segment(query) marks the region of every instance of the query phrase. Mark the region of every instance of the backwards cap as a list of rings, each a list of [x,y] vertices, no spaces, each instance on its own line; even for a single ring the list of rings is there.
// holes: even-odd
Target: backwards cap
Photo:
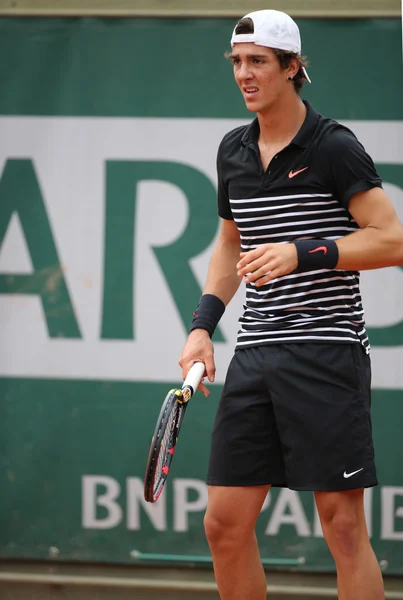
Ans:
[[[284,12],[269,9],[252,12],[242,17],[251,19],[253,26],[253,33],[237,34],[235,25],[231,40],[231,48],[236,43],[253,43],[257,45],[263,46],[295,53],[301,55],[301,41],[299,29],[294,20]],[[312,83],[304,66],[302,69],[307,82]]]

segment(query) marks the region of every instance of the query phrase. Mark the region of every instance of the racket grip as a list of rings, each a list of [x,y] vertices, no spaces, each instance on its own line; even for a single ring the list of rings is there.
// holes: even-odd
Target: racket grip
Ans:
[[[202,378],[205,371],[205,367],[204,363],[198,362],[193,365],[189,371],[187,376],[183,384],[183,388],[188,386],[192,388],[194,394]]]

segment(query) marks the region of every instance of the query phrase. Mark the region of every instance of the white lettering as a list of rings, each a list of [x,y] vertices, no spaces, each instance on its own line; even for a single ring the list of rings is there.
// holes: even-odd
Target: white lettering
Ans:
[[[309,537],[311,534],[310,527],[304,511],[300,497],[298,492],[284,488],[281,490],[273,511],[272,515],[265,532],[266,535],[277,535],[282,524],[289,524],[294,526],[298,534],[302,537]]]
[[[364,508],[367,527],[369,537],[371,538],[373,531],[372,518],[373,498],[373,494],[374,488],[367,488],[364,492]]]
[[[270,491],[266,496],[265,500],[262,506],[261,511],[262,512],[268,509],[271,503],[271,496]]]
[[[395,531],[395,517],[399,518],[403,517],[403,505],[395,509],[395,498],[398,496],[403,497],[403,487],[398,487],[386,486],[381,489],[381,504],[382,508],[381,517],[381,539],[386,540],[396,540],[403,541],[403,531]]]
[[[208,498],[207,486],[203,481],[194,479],[176,479],[174,482],[174,531],[183,532],[189,529],[188,513],[197,512],[203,511],[206,507]],[[198,495],[197,499],[193,501],[189,501],[188,496],[188,491],[192,489],[196,491]]]
[[[144,486],[143,481],[139,478],[133,477],[127,479],[127,528],[130,530],[141,530],[140,506],[143,508],[154,527],[157,531],[166,531],[167,527],[166,516],[166,489],[161,495],[159,499],[154,503],[147,503],[144,498]]]
[[[314,510],[313,529],[313,533],[314,537],[321,538],[323,537],[323,532],[322,528],[318,511],[316,505],[316,503],[314,503]]]
[[[120,494],[120,484],[114,479],[107,476],[82,476],[82,524],[85,529],[110,529],[119,525],[122,519],[122,509],[116,501]],[[107,512],[107,516],[101,519],[97,517],[97,506],[105,508]],[[102,486],[107,489],[104,493],[97,495],[97,486]]]

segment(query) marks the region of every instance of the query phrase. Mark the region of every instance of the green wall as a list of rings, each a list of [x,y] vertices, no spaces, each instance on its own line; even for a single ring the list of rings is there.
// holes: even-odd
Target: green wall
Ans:
[[[233,24],[229,20],[75,19],[0,19],[0,116],[0,351],[0,557],[8,558],[48,559],[56,546],[60,560],[131,562],[131,551],[208,555],[202,524],[206,495],[204,482],[210,431],[226,368],[232,352],[242,297],[238,295],[216,334],[217,382],[208,401],[197,394],[189,408],[169,485],[157,506],[144,505],[140,493],[150,438],[163,396],[181,378],[177,362],[192,310],[200,293],[218,224],[215,203],[215,151],[224,132],[249,118],[234,84],[230,66],[224,58]],[[403,208],[403,80],[400,20],[301,20],[299,24],[313,82],[302,94],[321,112],[350,124],[373,157],[400,215]],[[403,419],[403,345],[402,268],[366,276],[365,285],[368,324],[373,350],[374,375],[373,418],[380,486],[367,494],[367,516],[377,559],[388,561],[388,573],[403,573],[403,492],[401,423]],[[302,570],[334,570],[315,518],[312,495],[276,491],[260,517],[258,533],[264,558],[305,559]]]

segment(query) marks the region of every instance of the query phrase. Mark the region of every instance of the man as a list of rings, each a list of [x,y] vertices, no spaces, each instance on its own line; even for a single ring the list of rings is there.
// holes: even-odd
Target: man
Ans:
[[[266,596],[266,582],[255,534],[255,523],[271,485],[299,490],[313,490],[324,534],[337,568],[339,600],[379,600],[384,597],[382,577],[368,537],[363,506],[363,489],[377,484],[370,420],[370,359],[359,286],[359,271],[403,264],[403,231],[371,159],[350,130],[320,115],[298,95],[307,76],[297,24],[285,13],[268,10],[252,12],[237,23],[231,40],[234,75],[248,109],[258,115],[250,125],[237,128],[223,138],[218,153],[218,211],[223,222],[209,268],[207,280],[180,363],[185,377],[193,362],[204,361],[209,382],[214,380],[215,369],[211,335],[242,279],[246,284],[246,299],[235,352],[228,371],[214,427],[208,475],[209,501],[205,519],[205,530],[212,553],[217,583],[222,600],[263,600]]]

